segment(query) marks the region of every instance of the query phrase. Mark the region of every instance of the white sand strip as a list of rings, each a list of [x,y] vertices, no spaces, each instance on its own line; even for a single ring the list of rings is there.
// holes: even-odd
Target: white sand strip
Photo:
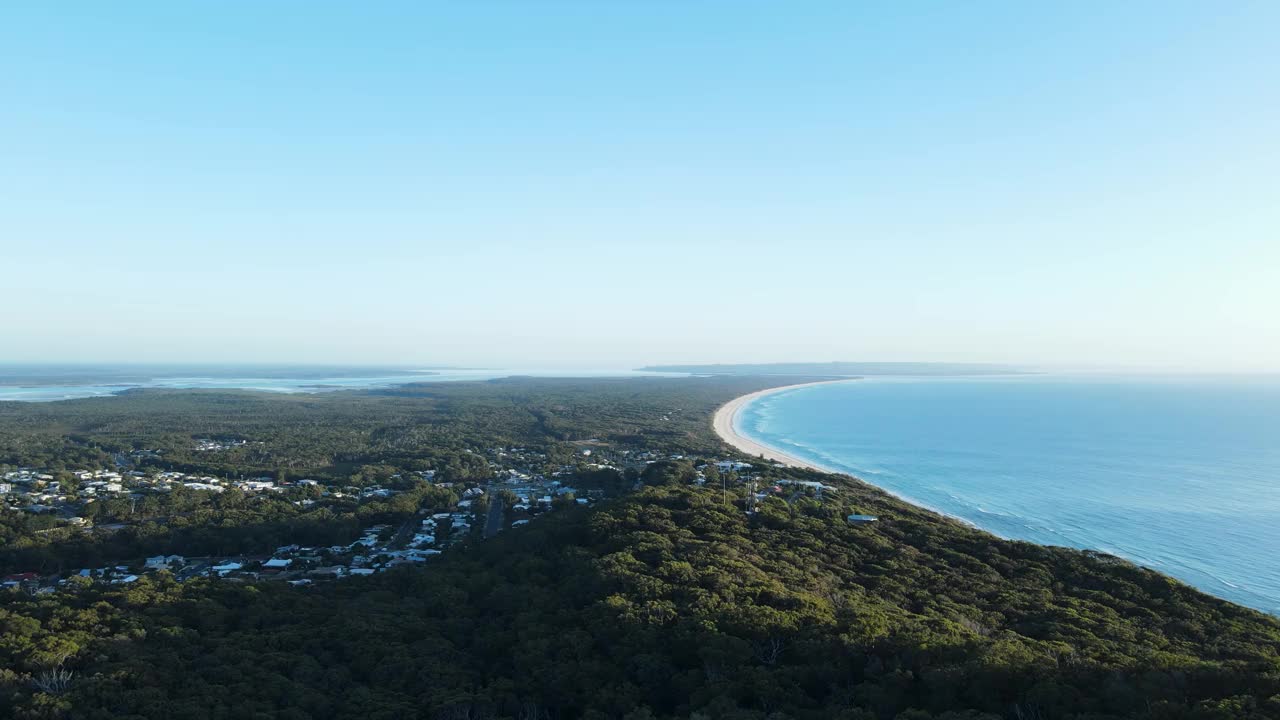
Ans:
[[[737,416],[747,404],[761,397],[802,387],[837,382],[849,382],[858,378],[843,379],[801,383],[762,390],[738,397],[721,406],[716,412],[713,418],[713,429],[725,442],[742,452],[753,457],[761,457],[781,463],[787,466],[805,468],[825,472],[839,472],[796,457],[746,437],[736,430]]]

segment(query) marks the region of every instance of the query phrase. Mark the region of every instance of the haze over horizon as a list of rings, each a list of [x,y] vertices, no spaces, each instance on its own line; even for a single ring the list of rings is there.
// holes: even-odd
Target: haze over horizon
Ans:
[[[1274,40],[1280,9],[1275,3],[979,4],[854,7],[846,3],[500,4],[379,3],[376,7],[74,3],[0,7],[0,92],[0,246],[6,299],[0,311],[0,362],[225,362],[607,368],[661,364],[853,361],[988,362],[1040,366],[1120,366],[1207,371],[1280,371],[1280,201],[1280,54]]]
[[[154,373],[154,377],[203,377],[210,374],[247,379],[262,375],[296,378],[328,374],[364,376],[379,372],[412,374],[501,373],[572,377],[574,373],[627,376],[638,373],[769,375],[916,375],[913,366],[940,371],[943,376],[966,375],[965,368],[979,369],[978,376],[1007,374],[1178,377],[1209,376],[1280,379],[1280,371],[1260,370],[1208,370],[1165,365],[1107,365],[1101,364],[1055,365],[1023,364],[982,361],[968,362],[893,360],[848,361],[772,360],[745,363],[713,361],[649,363],[617,363],[610,365],[589,365],[565,363],[478,364],[470,365],[382,360],[351,362],[292,361],[284,360],[251,361],[235,360],[203,361],[98,360],[71,360],[17,361],[0,360],[0,384],[22,384],[28,376],[39,376],[41,384],[63,374],[90,382],[99,382],[115,373],[142,374]],[[885,366],[877,369],[828,370],[828,365]],[[900,371],[890,366],[904,366]]]

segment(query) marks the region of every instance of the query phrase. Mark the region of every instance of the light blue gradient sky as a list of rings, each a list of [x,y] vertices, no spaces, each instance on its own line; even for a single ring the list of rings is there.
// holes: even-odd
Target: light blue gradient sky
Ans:
[[[1278,370],[1280,361],[1280,2],[1205,2],[521,2],[3,3],[0,10],[0,360],[421,362],[499,365],[625,366],[659,361],[934,360],[1155,365],[1191,369]]]

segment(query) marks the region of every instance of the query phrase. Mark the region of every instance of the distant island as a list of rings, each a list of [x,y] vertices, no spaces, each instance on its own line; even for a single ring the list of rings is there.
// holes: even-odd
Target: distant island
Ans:
[[[875,375],[926,376],[956,376],[1030,374],[1037,371],[1028,368],[1009,365],[984,363],[873,362],[828,362],[822,363],[713,364],[709,365],[653,365],[637,368],[641,371],[683,373],[702,375],[784,375],[849,377]]]

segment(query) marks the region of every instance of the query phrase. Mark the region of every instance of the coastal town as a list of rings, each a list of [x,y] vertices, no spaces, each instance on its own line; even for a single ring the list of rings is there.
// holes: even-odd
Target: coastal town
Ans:
[[[355,486],[308,478],[289,479],[269,476],[235,478],[157,469],[158,453],[145,449],[117,459],[116,467],[59,470],[25,467],[0,470],[0,494],[8,511],[32,516],[47,528],[102,538],[156,518],[141,518],[139,509],[179,494],[212,501],[237,493],[247,502],[269,499],[287,502],[305,512],[328,508],[369,507],[426,487],[436,491],[399,523],[370,522],[349,543],[318,545],[292,541],[261,552],[197,556],[169,553],[118,559],[106,564],[47,572],[27,570],[0,577],[0,586],[41,594],[77,583],[127,584],[153,573],[167,573],[180,581],[207,576],[233,582],[269,580],[304,586],[351,577],[366,576],[403,566],[422,564],[462,543],[479,542],[566,508],[594,505],[606,495],[598,482],[579,487],[588,477],[620,478],[630,490],[639,485],[645,469],[661,461],[686,461],[683,455],[662,455],[647,451],[605,451],[590,447],[579,449],[573,461],[547,471],[547,455],[524,448],[494,448],[467,451],[487,464],[486,480],[444,481],[436,470],[394,473],[385,482]],[[819,498],[835,488],[817,482],[785,479],[764,481],[750,462],[724,459],[699,463],[690,482],[746,486],[745,512],[754,514],[757,503],[773,495],[789,501],[801,495]],[[203,453],[224,450],[247,443],[196,439],[195,448]],[[147,470],[135,469],[135,464],[145,462]]]
[[[130,583],[149,573],[168,572],[180,580],[210,576],[233,581],[272,579],[297,585],[371,574],[404,565],[422,563],[456,545],[490,537],[507,528],[519,527],[544,514],[572,505],[588,505],[595,501],[589,493],[577,498],[575,489],[563,479],[570,467],[547,476],[528,470],[535,458],[518,449],[493,448],[492,480],[469,483],[437,482],[435,471],[420,471],[407,478],[397,474],[389,478],[399,487],[413,481],[448,491],[449,507],[421,508],[397,527],[381,523],[369,524],[354,541],[340,545],[314,546],[292,543],[276,547],[273,552],[214,557],[186,557],[176,554],[126,559],[114,564],[59,573],[18,572],[0,579],[0,586],[47,592],[71,582]],[[52,528],[73,528],[82,533],[109,535],[130,525],[128,518],[97,519],[108,504],[135,508],[155,498],[181,492],[203,497],[240,493],[249,501],[269,495],[308,510],[340,505],[348,506],[392,499],[407,491],[382,485],[346,486],[305,478],[286,480],[270,477],[227,478],[197,473],[96,468],[54,473],[40,468],[17,468],[0,473],[0,495],[9,511],[39,516]],[[195,447],[201,451],[223,450],[233,445],[198,439]]]

